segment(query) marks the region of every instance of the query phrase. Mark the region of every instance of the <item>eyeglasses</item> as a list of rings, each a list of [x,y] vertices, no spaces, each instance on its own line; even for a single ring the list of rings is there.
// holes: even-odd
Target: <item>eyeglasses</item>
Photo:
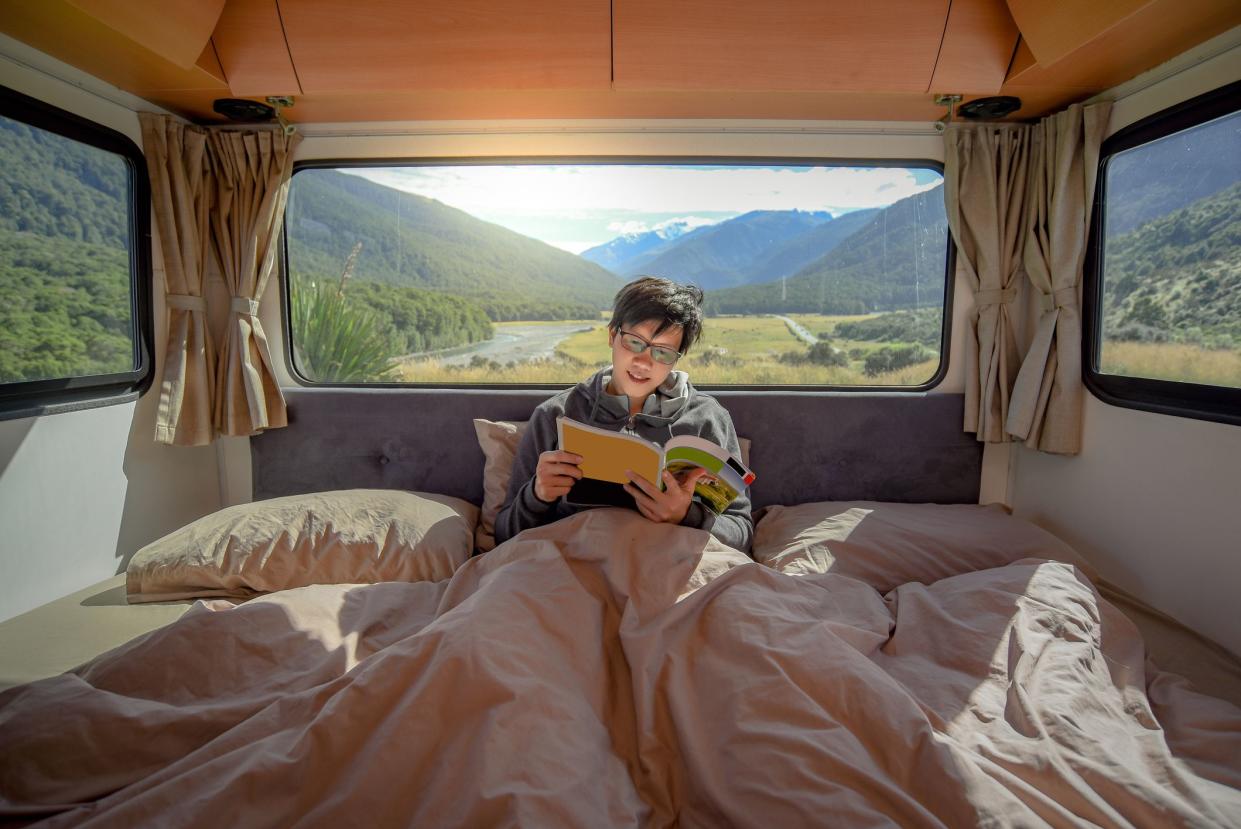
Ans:
[[[653,361],[666,365],[674,365],[682,355],[682,353],[668,347],[655,345],[635,334],[621,330],[619,334],[621,343],[626,350],[636,354],[641,354],[649,348]]]

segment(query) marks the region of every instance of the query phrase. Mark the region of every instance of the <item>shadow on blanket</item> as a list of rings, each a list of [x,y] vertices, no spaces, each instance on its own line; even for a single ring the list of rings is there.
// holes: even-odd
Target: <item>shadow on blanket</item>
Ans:
[[[528,532],[461,567],[449,582],[305,587],[259,598],[236,607],[204,602],[181,619],[65,675],[0,693],[0,815],[18,819],[58,813],[47,825],[286,825],[294,822],[423,825],[784,825],[816,823],[831,814],[833,824],[963,825],[1051,822],[1233,824],[1241,821],[1241,710],[1190,691],[1170,677],[1144,675],[1141,640],[1070,565],[1029,561],[880,594],[860,581],[839,575],[783,576],[696,530],[652,524],[627,510],[595,510]]]

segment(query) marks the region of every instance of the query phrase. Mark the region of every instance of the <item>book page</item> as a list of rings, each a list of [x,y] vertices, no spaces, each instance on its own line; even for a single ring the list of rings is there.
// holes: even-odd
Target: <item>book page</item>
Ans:
[[[582,456],[583,460],[580,465],[584,477],[616,483],[627,483],[626,470],[630,470],[659,485],[662,459],[660,449],[643,439],[586,425],[562,416],[558,421],[561,449]]]
[[[665,459],[668,464],[674,459],[689,461],[716,473],[723,473],[738,491],[752,483],[756,478],[755,474],[741,463],[740,459],[721,446],[700,436],[682,435],[671,438],[665,446]]]

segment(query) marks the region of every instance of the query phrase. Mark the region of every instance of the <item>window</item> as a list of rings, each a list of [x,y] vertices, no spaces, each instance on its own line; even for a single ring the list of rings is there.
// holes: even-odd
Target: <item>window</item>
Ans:
[[[705,334],[680,363],[698,385],[889,386],[924,389],[942,374],[948,239],[940,170],[930,166],[837,165],[818,162],[648,162],[593,160],[530,163],[495,160],[377,167],[323,162],[300,166],[293,176],[286,218],[286,265],[292,371],[308,382],[566,386],[610,361],[605,327],[616,290],[638,275],[651,274],[700,285],[705,291]]]
[[[1088,347],[1085,351],[1085,381],[1099,397],[1114,404],[1207,419],[1241,422],[1241,110],[1241,82],[1165,110],[1116,134],[1103,145],[1086,286]]]
[[[136,145],[123,135],[9,90],[0,88],[0,297],[0,417],[12,418],[118,402],[136,397],[150,382],[148,286],[150,278],[148,226],[149,200],[143,159]]]

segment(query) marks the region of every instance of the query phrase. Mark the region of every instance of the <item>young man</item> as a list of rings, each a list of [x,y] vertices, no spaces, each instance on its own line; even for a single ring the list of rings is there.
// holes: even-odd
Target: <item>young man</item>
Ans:
[[[533,414],[519,446],[506,503],[497,516],[495,531],[497,544],[530,527],[543,525],[579,511],[565,499],[581,476],[580,456],[557,450],[557,417],[562,415],[599,427],[634,434],[661,445],[675,435],[697,435],[717,443],[739,457],[739,443],[729,413],[713,398],[694,389],[685,372],[674,370],[675,364],[701,335],[703,294],[700,288],[654,277],[643,277],[623,287],[616,297],[608,332],[613,364],[540,405]],[[639,512],[649,520],[705,529],[732,547],[748,552],[752,543],[753,526],[748,495],[744,492],[720,516],[694,498],[694,483],[704,470],[696,470],[680,480],[665,472],[665,490],[636,474],[625,487]]]

